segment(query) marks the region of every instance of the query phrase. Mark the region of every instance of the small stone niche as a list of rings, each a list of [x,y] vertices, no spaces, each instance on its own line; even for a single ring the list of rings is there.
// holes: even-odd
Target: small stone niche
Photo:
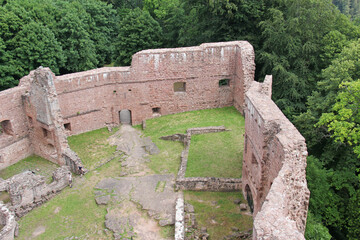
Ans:
[[[174,83],[174,92],[186,92],[186,83],[184,82],[178,82]]]
[[[49,138],[49,135],[50,133],[47,129],[43,128],[42,129],[43,135],[45,138]]]
[[[9,135],[13,135],[13,134],[12,126],[10,120],[5,120],[0,122],[0,135],[4,134]]]
[[[153,115],[154,114],[160,114],[161,113],[160,109],[161,111],[160,107],[154,107],[156,108],[152,108]]]
[[[65,123],[64,126],[65,130],[71,131],[71,124],[69,123]]]

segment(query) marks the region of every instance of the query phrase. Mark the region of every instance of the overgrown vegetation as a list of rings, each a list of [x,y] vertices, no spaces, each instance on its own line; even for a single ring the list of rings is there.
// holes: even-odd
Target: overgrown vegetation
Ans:
[[[252,229],[253,220],[251,215],[240,211],[239,204],[235,204],[234,201],[240,199],[242,203],[246,203],[241,193],[237,192],[201,192],[185,191],[184,194],[185,201],[194,206],[197,221],[200,228],[205,226],[212,239],[222,239],[226,236],[231,234],[233,226],[241,231],[246,231]]]

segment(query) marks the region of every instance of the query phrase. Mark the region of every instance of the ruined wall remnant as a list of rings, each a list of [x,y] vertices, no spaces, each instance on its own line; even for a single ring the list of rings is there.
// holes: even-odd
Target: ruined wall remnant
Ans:
[[[17,222],[15,221],[15,217],[13,213],[9,210],[7,206],[0,202],[0,228],[3,227],[0,230],[0,239],[5,240],[12,240],[14,239],[14,235],[17,228]]]
[[[69,180],[70,169],[67,165],[62,167],[58,168],[54,171],[52,176],[53,180],[50,184],[46,184],[45,177],[40,175],[37,175],[30,171],[26,171],[22,173],[16,175],[6,180],[2,180],[0,183],[0,191],[6,191],[10,194],[11,205],[10,210],[15,212],[17,217],[21,217],[30,211],[34,208],[42,204],[54,196],[60,191],[64,188],[69,185],[68,179]]]
[[[271,77],[268,75],[264,83],[253,82],[251,88],[246,92],[245,129],[246,130],[242,180],[243,182],[243,193],[248,199],[252,199],[255,219],[254,222],[254,239],[304,239],[304,235],[309,199],[309,192],[307,185],[305,171],[307,154],[305,140],[297,130],[283,114],[271,99]]]
[[[242,182],[240,178],[229,178],[207,177],[185,177],[187,167],[188,157],[191,141],[191,136],[199,134],[213,133],[227,131],[224,126],[211,126],[213,127],[208,127],[188,128],[186,134],[176,134],[168,136],[160,137],[164,140],[179,141],[184,143],[184,149],[181,154],[181,161],[180,166],[176,180],[176,187],[181,190],[209,191],[241,191]],[[221,161],[221,159],[218,160]]]

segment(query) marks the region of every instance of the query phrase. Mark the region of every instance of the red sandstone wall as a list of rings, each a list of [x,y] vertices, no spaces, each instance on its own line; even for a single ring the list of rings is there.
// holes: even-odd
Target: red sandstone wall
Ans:
[[[23,108],[21,96],[27,90],[27,86],[19,86],[14,88],[0,92],[0,122],[6,120],[10,121],[12,133],[10,134],[2,133],[0,136],[0,169],[2,169],[32,154],[32,152],[28,135],[28,128],[26,116]]]
[[[71,123],[71,134],[76,134],[103,127],[107,124],[119,124],[119,111],[126,109],[131,111],[133,124],[138,124],[145,120],[153,117],[153,108],[160,108],[160,114],[164,115],[187,111],[228,106],[234,105],[234,95],[236,95],[236,106],[242,108],[244,101],[243,80],[252,81],[254,72],[254,59],[252,46],[246,42],[229,42],[225,43],[211,43],[203,44],[198,47],[146,50],[136,53],[133,57],[131,67],[104,68],[56,77],[55,84],[59,98],[60,106],[65,123]],[[174,92],[174,86],[175,82],[186,82],[186,92]],[[219,87],[220,79],[230,79],[230,85]],[[244,61],[245,66],[241,66],[243,57],[247,57]]]
[[[245,125],[246,130],[243,169],[242,179],[243,183],[243,190],[245,197],[247,194],[245,190],[249,185],[254,203],[254,239],[304,239],[304,235],[309,199],[309,192],[305,178],[306,158],[307,154],[305,140],[297,130],[283,114],[271,99],[271,81],[269,78],[262,84],[254,82],[249,90],[246,94]]]

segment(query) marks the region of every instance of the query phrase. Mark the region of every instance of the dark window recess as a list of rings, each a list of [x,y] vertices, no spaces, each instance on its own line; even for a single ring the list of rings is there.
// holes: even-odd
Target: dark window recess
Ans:
[[[64,126],[65,129],[71,131],[71,124],[69,123],[65,123]]]
[[[42,129],[43,135],[44,137],[48,137],[49,135],[49,131],[47,129],[43,128]]]
[[[156,108],[152,108],[152,112],[155,113],[160,113],[160,108],[158,107],[154,107]]]
[[[221,79],[223,80],[219,80],[219,87],[225,86],[229,86],[230,84],[230,79]]]
[[[254,154],[252,154],[252,163],[254,164],[258,164],[258,163]]]
[[[11,124],[10,120],[5,120],[1,122],[0,123],[0,135],[4,133],[5,134],[9,135],[13,135],[12,125]]]
[[[32,126],[33,126],[33,121],[32,117],[28,116],[29,125]]]
[[[175,83],[174,84],[174,92],[185,92],[186,90],[186,83],[184,82],[177,82]]]

